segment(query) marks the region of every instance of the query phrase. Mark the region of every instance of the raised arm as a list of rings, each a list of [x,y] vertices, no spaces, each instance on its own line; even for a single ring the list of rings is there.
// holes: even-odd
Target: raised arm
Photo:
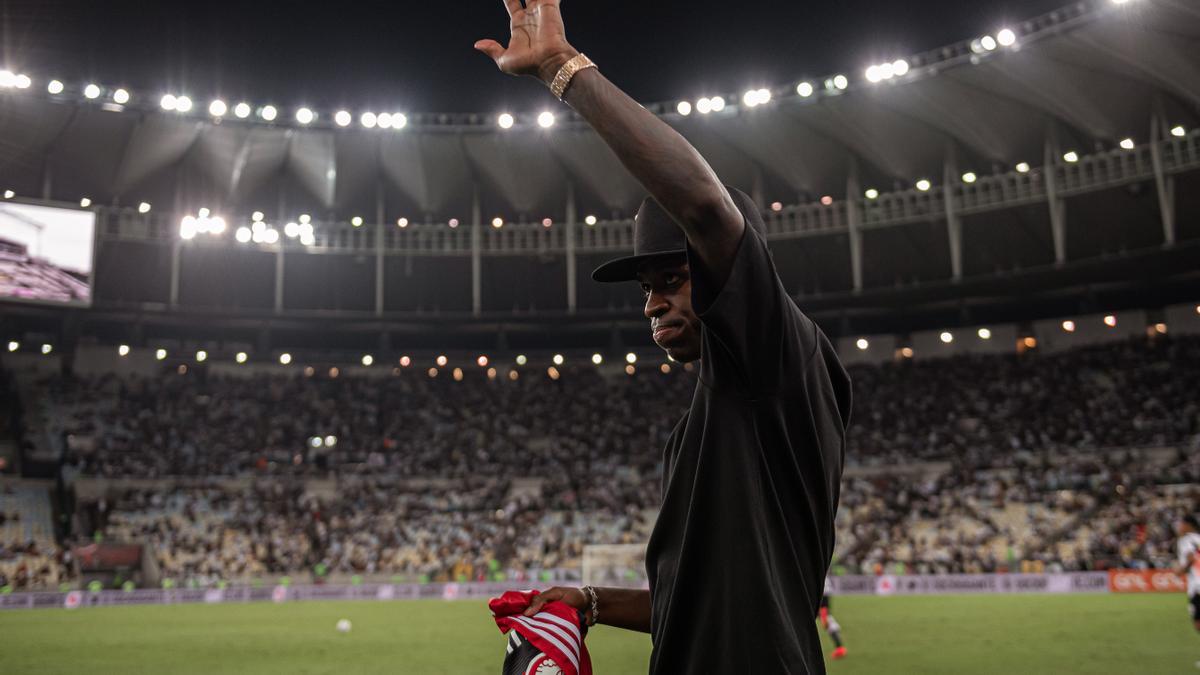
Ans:
[[[692,249],[698,255],[711,288],[721,289],[727,279],[745,227],[743,216],[708,163],[679,133],[624,93],[594,68],[576,73],[564,98],[595,130],[625,166],[683,229]],[[479,40],[474,47],[490,56],[504,73],[534,77],[549,85],[562,66],[579,53],[566,40],[559,0],[528,0],[524,7],[520,0],[503,0],[511,19],[511,36],[507,48],[493,40]]]

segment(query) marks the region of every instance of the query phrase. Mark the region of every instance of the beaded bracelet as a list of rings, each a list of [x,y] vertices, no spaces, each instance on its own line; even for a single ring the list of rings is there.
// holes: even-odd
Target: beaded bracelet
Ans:
[[[598,604],[598,596],[594,588],[591,585],[583,587],[582,589],[587,597],[590,598],[590,619],[587,624],[590,626],[594,626],[597,622],[599,617]]]

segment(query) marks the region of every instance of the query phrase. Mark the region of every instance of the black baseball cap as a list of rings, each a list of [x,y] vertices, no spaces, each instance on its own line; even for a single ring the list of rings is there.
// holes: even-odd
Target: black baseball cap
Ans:
[[[646,260],[663,259],[686,256],[687,244],[684,232],[670,214],[652,197],[647,197],[642,203],[634,220],[634,250],[633,255],[615,259],[607,262],[595,269],[592,274],[593,280],[599,282],[620,282],[636,280],[638,271]],[[763,231],[765,227],[760,213],[749,196],[737,189],[725,186],[735,204],[745,217],[747,226]]]

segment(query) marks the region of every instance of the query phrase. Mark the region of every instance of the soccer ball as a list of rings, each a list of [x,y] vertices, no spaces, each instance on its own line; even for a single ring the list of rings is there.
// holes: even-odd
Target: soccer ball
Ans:
[[[337,622],[336,626],[336,630],[341,633],[349,633],[352,628],[351,622],[347,619],[342,619]]]

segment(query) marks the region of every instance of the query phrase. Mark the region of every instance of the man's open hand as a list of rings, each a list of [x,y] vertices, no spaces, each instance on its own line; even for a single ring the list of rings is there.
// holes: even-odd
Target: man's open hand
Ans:
[[[586,613],[590,613],[587,599],[583,591],[577,588],[565,587],[553,587],[542,592],[535,596],[523,616],[532,616],[540,612],[545,604],[555,601],[561,601],[570,606]]]
[[[501,71],[511,75],[526,75],[538,78],[548,84],[564,64],[578,53],[566,40],[564,26],[560,10],[560,0],[526,0],[526,5],[522,7],[522,0],[503,0],[511,19],[511,36],[507,48],[493,40],[480,40],[473,46],[494,60]]]

